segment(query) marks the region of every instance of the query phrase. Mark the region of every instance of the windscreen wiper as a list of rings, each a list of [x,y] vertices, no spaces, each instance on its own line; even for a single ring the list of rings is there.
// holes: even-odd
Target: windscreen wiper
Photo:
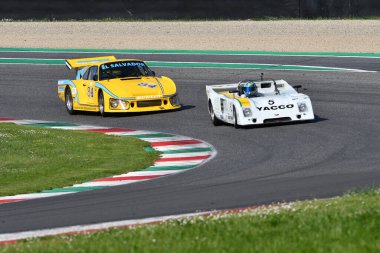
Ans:
[[[122,80],[128,80],[139,79],[143,78],[141,76],[138,76],[134,77],[126,77],[119,79]]]

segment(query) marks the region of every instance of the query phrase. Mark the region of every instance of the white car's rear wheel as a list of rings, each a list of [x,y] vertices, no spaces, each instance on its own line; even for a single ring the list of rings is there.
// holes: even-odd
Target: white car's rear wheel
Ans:
[[[208,108],[212,123],[216,126],[218,126],[222,124],[222,123],[215,115],[213,107],[211,101],[209,101]]]

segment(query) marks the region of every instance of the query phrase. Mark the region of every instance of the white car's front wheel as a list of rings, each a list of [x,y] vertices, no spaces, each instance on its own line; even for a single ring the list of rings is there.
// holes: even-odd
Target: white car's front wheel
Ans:
[[[234,105],[233,110],[233,114],[234,122],[234,126],[236,129],[240,128],[240,124],[239,126],[238,121],[236,110]]]
[[[210,102],[209,100],[208,108],[212,123],[216,126],[218,126],[222,124],[222,123],[215,115],[214,110],[212,104],[211,100]]]

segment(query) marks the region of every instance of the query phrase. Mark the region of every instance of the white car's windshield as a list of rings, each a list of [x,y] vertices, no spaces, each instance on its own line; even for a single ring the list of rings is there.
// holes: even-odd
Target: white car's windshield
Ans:
[[[144,76],[154,76],[154,74],[148,67],[145,63],[137,61],[121,61],[119,62],[115,62],[102,64],[100,67],[100,75],[99,80],[113,79],[118,78],[124,78]]]

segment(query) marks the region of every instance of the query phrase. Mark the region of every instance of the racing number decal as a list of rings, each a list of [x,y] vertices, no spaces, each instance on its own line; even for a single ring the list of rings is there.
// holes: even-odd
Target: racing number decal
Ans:
[[[92,87],[88,87],[87,90],[87,94],[89,98],[93,98],[94,96],[94,88]]]

